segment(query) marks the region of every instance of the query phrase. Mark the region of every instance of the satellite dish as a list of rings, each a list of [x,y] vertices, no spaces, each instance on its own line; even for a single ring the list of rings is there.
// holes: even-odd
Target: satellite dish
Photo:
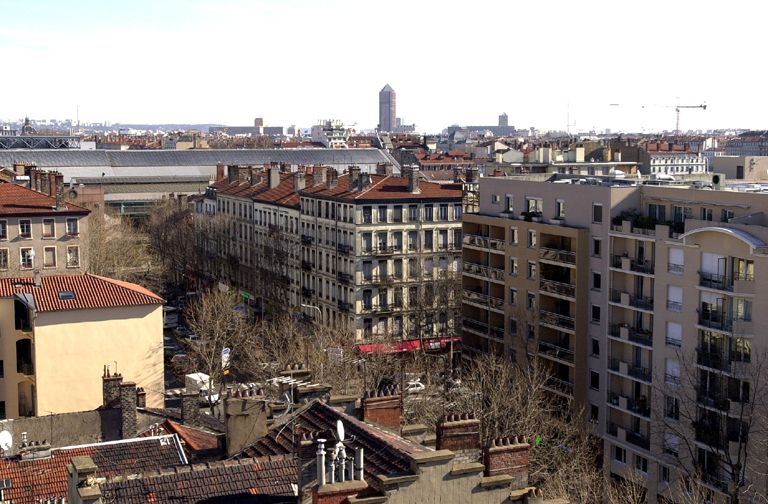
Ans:
[[[12,447],[12,436],[10,432],[6,430],[0,431],[0,447],[4,451],[9,451]]]
[[[342,442],[345,440],[345,431],[344,426],[341,420],[337,420],[337,423],[336,428],[339,441]]]

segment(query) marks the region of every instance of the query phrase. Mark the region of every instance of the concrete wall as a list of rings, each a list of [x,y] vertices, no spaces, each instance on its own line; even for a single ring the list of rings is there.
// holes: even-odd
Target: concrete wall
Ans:
[[[711,165],[713,171],[719,173],[723,173],[727,179],[734,180],[738,180],[737,175],[742,175],[741,179],[746,180],[764,181],[768,179],[768,156],[718,156],[712,158]]]

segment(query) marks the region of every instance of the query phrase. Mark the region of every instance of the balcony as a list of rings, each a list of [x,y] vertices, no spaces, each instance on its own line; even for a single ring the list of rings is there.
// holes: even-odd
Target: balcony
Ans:
[[[26,361],[17,361],[17,372],[24,375],[28,376],[32,376],[35,374],[34,370],[34,366],[32,362]]]
[[[652,311],[653,309],[653,298],[644,296],[632,295],[626,292],[615,289],[611,289],[610,296],[610,302],[645,310]]]
[[[641,328],[629,326],[628,324],[615,324],[611,326],[609,333],[612,337],[650,347],[652,346],[652,334],[649,330]]]
[[[545,387],[555,392],[567,395],[568,396],[573,396],[574,385],[573,382],[564,380],[553,376],[547,378],[545,383]]]
[[[393,306],[388,303],[379,303],[376,307],[375,309],[376,313],[385,315],[391,313],[393,310]]]
[[[352,251],[352,246],[347,244],[338,244],[337,247],[337,251],[341,254],[345,255],[349,255]]]
[[[707,407],[716,409],[722,411],[730,412],[730,400],[719,393],[713,393],[711,390],[709,393],[701,391],[697,395],[697,402]]]
[[[733,281],[724,275],[699,271],[699,286],[712,289],[731,292],[733,289]]]
[[[568,265],[576,265],[576,253],[571,251],[544,247],[540,247],[539,252],[539,257],[542,259],[560,263],[564,263]]]
[[[302,234],[301,237],[301,243],[305,245],[308,245],[313,243],[314,239],[314,237],[310,235]]]
[[[639,380],[650,383],[652,380],[652,374],[650,369],[640,366],[633,365],[615,358],[610,358],[608,366],[609,370]]]
[[[350,312],[352,309],[352,304],[348,302],[340,301],[338,301],[338,309],[343,312]]]
[[[712,351],[708,351],[698,348],[696,350],[696,361],[697,365],[727,372],[731,372],[731,363],[722,352]]]
[[[495,297],[466,289],[463,292],[463,297],[465,301],[479,305],[486,306],[499,310],[503,310],[504,306],[504,299]]]
[[[314,296],[315,290],[311,288],[303,287],[301,291],[303,297],[310,297]]]
[[[574,362],[574,352],[572,349],[544,341],[539,341],[538,348],[539,354],[541,354],[572,363]]]
[[[489,246],[489,237],[473,234],[465,233],[462,239],[463,243],[470,246],[487,249]]]
[[[540,290],[549,293],[571,298],[575,298],[575,285],[568,283],[559,282],[542,278],[540,281]]]
[[[312,261],[302,260],[301,265],[302,270],[309,271],[313,270],[314,264]]]
[[[630,430],[623,427],[619,426],[613,422],[608,422],[607,431],[609,435],[616,437],[619,441],[623,441],[634,445],[646,450],[650,450],[650,438],[646,435],[639,432]]]
[[[353,278],[352,274],[347,273],[339,272],[337,274],[337,280],[342,284],[347,285],[352,282]]]
[[[488,278],[495,281],[504,282],[504,270],[469,262],[463,262],[463,272]]]
[[[572,317],[551,312],[541,309],[540,314],[539,323],[545,324],[570,331],[575,331],[575,319]]]
[[[636,227],[632,221],[623,221],[620,223],[612,223],[610,231],[627,234],[632,234],[652,237],[656,235],[655,226],[653,222],[649,222],[644,225],[649,227]],[[649,226],[654,226],[653,229]]]
[[[638,398],[634,398],[625,396],[611,392],[609,392],[608,399],[609,403],[621,409],[632,412],[643,417],[650,418],[650,406],[649,401],[646,396],[641,396]]]
[[[379,256],[386,255],[393,255],[396,251],[396,250],[395,246],[388,246],[385,244],[379,244],[379,246],[374,249],[374,254]]]
[[[646,274],[654,274],[654,265],[652,261],[648,260],[641,260],[632,259],[627,256],[615,255],[612,258],[611,266],[616,269],[620,269],[624,271],[629,271]]]

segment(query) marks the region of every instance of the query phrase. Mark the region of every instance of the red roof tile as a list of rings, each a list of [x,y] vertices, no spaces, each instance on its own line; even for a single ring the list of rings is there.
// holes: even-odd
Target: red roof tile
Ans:
[[[451,199],[460,200],[463,195],[462,184],[439,184],[420,180],[420,193],[412,193],[408,191],[408,180],[403,177],[371,174],[371,186],[361,191],[349,191],[350,182],[348,174],[338,177],[337,187],[329,188],[325,183],[300,191],[300,195],[321,197],[353,201],[365,201],[374,200],[378,201],[395,200]]]
[[[219,436],[213,433],[197,428],[181,424],[168,418],[161,426],[167,433],[176,433],[184,442],[190,451],[198,452],[203,451],[215,450],[219,448]]]
[[[0,278],[0,297],[10,297],[17,294],[31,294],[34,299],[36,310],[40,312],[61,311],[70,310],[163,304],[165,300],[146,289],[134,284],[86,273],[81,275],[63,275],[41,276],[41,287],[34,287],[34,278],[30,277],[22,278]],[[61,299],[60,292],[70,292],[74,294],[74,299]]]
[[[293,173],[280,173],[280,183],[274,188],[269,189],[268,180],[268,174],[262,171],[254,174],[259,176],[259,181],[253,185],[247,182],[231,183],[227,180],[219,181],[211,185],[220,194],[251,199],[256,201],[294,208],[298,208],[300,203],[299,196],[295,190]],[[305,179],[306,187],[310,187],[314,184],[311,174],[306,174]]]
[[[7,184],[0,184],[0,216],[53,215],[63,214],[72,215],[88,215],[90,211],[82,207],[70,203],[66,203],[66,208],[59,210],[56,209],[56,202],[55,198],[31,189],[15,184],[5,183]]]
[[[163,469],[186,464],[186,460],[175,435],[150,438],[140,438],[88,445],[52,449],[50,457],[32,460],[22,460],[18,457],[0,459],[0,480],[11,479],[11,486],[3,491],[4,498],[17,504],[36,504],[39,499],[60,497],[67,498],[67,466],[74,456],[90,456],[98,468],[96,476],[109,476]]]

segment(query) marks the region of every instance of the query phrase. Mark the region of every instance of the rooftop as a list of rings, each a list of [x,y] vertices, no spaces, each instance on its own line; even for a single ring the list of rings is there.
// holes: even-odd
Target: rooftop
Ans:
[[[61,275],[41,276],[40,287],[35,287],[34,277],[16,278],[0,278],[0,297],[10,297],[14,296],[31,297],[38,312],[46,312],[148,305],[162,305],[165,301],[154,293],[136,284],[85,273],[76,275]]]
[[[26,460],[17,457],[0,459],[0,480],[10,480],[11,486],[3,490],[3,498],[16,504],[37,504],[42,499],[67,498],[67,466],[73,457],[82,456],[90,456],[98,467],[96,475],[104,477],[127,473],[133,473],[157,470],[183,465],[187,463],[178,439],[175,435],[124,440],[52,449],[50,457]]]
[[[76,215],[88,215],[90,211],[82,207],[70,203],[66,203],[64,209],[56,209],[56,199],[40,192],[16,184],[6,183],[0,183],[0,215],[5,216],[57,215],[59,214]]]
[[[421,180],[419,187],[420,193],[411,193],[408,189],[408,179],[404,177],[370,174],[371,185],[362,190],[350,190],[350,178],[348,174],[338,177],[336,187],[329,187],[327,183],[317,185],[300,191],[300,195],[355,201],[419,200],[440,199],[462,199],[463,191],[461,184],[439,184]]]
[[[263,171],[258,172],[259,181],[252,185],[248,181],[238,182],[230,182],[226,179],[215,183],[210,186],[220,194],[246,198],[250,198],[255,201],[289,207],[298,208],[300,203],[299,196],[295,190],[293,173],[280,173],[280,183],[274,188],[269,189],[268,173]],[[307,186],[311,186],[313,182],[311,173],[305,175],[305,182]]]

